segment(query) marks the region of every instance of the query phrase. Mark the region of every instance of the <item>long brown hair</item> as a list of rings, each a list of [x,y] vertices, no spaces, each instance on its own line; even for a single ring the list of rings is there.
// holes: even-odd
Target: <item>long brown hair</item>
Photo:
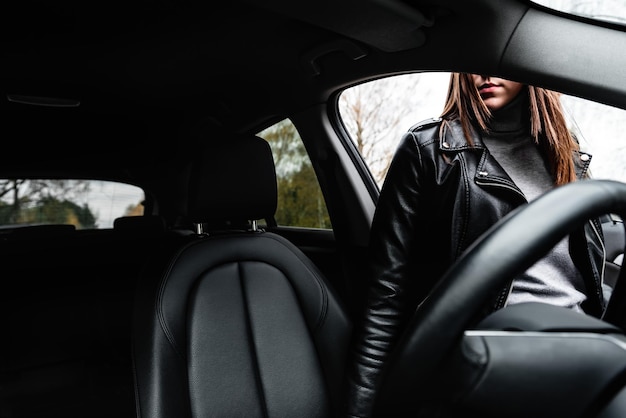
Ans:
[[[556,185],[561,185],[576,180],[575,168],[573,158],[573,153],[579,150],[579,145],[568,129],[565,116],[561,105],[559,93],[546,89],[528,85],[526,89],[529,97],[530,109],[530,131],[535,143],[539,145],[546,157]],[[470,73],[452,73],[448,90],[447,97],[441,117],[444,121],[455,119],[460,121],[464,134],[470,146],[473,146],[472,129],[476,128],[487,132],[491,113],[481,98]]]

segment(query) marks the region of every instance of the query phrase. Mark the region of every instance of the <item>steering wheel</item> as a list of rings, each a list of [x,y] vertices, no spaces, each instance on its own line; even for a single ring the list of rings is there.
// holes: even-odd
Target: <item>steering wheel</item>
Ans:
[[[511,213],[482,235],[447,272],[433,291],[418,309],[393,353],[386,371],[385,381],[378,399],[383,409],[389,406],[393,409],[415,407],[420,401],[420,395],[431,383],[446,359],[463,338],[464,331],[476,325],[476,319],[486,304],[512,279],[522,273],[542,257],[564,237],[589,220],[610,213],[626,218],[626,184],[610,180],[585,180],[558,187]],[[614,291],[603,319],[623,328],[626,312],[616,293],[621,290],[626,291],[626,279],[622,280],[626,269],[622,269]]]

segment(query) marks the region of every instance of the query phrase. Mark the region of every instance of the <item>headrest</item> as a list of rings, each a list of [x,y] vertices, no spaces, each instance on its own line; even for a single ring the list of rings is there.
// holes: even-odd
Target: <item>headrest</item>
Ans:
[[[188,213],[191,223],[222,223],[226,222],[239,223],[244,221],[264,219],[273,217],[277,204],[277,186],[274,162],[270,146],[265,140],[253,135],[231,135],[213,143],[200,153],[190,171]]]

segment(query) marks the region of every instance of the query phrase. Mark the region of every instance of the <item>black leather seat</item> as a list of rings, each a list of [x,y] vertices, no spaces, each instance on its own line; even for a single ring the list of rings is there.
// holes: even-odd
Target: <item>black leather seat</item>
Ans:
[[[234,136],[202,153],[199,163],[191,169],[189,186],[190,194],[188,214],[198,229],[198,237],[183,245],[159,274],[148,274],[139,282],[134,320],[133,350],[138,417],[330,417],[338,407],[340,389],[351,329],[350,318],[335,293],[315,266],[300,250],[279,235],[254,229],[256,222],[247,221],[272,217],[276,208],[276,176],[270,148],[264,140],[254,136]],[[215,228],[208,231],[202,229],[207,224]]]

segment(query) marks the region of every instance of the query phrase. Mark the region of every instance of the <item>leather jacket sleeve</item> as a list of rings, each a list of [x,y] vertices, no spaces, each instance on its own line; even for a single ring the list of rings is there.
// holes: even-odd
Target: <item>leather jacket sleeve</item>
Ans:
[[[413,282],[417,279],[412,272],[410,260],[415,260],[416,240],[420,227],[419,223],[422,218],[422,186],[420,182],[421,158],[413,134],[409,132],[403,138],[395,154],[380,195],[371,230],[369,251],[369,292],[365,310],[355,337],[352,367],[348,371],[347,415],[353,417],[367,417],[372,415],[376,395],[384,365],[394,344],[398,339],[403,327],[415,308],[421,295],[415,289]]]

